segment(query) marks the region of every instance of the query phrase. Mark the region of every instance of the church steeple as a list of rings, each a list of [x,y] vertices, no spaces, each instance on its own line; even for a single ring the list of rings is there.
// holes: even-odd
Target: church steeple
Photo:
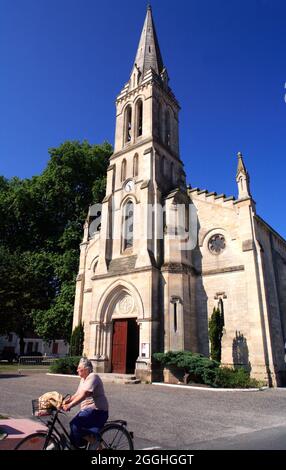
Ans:
[[[122,172],[122,180],[120,184],[128,177],[132,176],[130,170],[132,164],[128,161],[133,159],[136,152],[138,156],[140,177],[144,167],[142,160],[148,157],[143,157],[145,150],[151,149],[150,144],[154,145],[153,152],[159,162],[160,153],[161,175],[163,166],[167,175],[173,175],[169,180],[168,187],[164,188],[164,193],[169,188],[178,186],[184,178],[182,164],[179,157],[179,121],[178,116],[180,108],[175,96],[169,86],[169,77],[163,62],[153,19],[151,7],[148,6],[143,28],[130,78],[117,97],[116,104],[116,129],[114,153],[115,157],[120,151],[125,153],[126,162],[122,167],[127,169]],[[155,177],[154,173],[144,176],[144,180],[150,180]],[[131,148],[133,153],[129,155]]]
[[[151,68],[159,75],[163,72],[164,66],[161,54],[157,36],[152,14],[152,10],[150,5],[148,5],[147,10],[146,16],[138,47],[134,64],[133,71],[135,67],[139,69],[140,75],[143,78],[146,72]]]
[[[250,179],[244,162],[242,153],[240,151],[237,155],[238,159],[238,163],[236,179],[238,186],[238,199],[240,199],[251,198],[250,187]]]

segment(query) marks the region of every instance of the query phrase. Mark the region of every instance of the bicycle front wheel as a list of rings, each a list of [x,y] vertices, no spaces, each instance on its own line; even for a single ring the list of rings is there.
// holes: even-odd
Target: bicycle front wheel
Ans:
[[[20,441],[16,446],[14,450],[27,450],[31,451],[36,450],[60,450],[60,446],[57,440],[52,436],[47,439],[48,434],[44,432],[33,433],[33,434],[29,435]]]
[[[132,438],[129,432],[121,425],[115,423],[111,424],[105,426],[100,433],[101,437],[100,448],[102,450],[134,450],[133,442]]]

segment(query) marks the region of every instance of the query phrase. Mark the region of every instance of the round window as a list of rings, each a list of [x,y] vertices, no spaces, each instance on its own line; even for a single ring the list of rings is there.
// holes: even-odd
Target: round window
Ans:
[[[211,253],[219,255],[225,248],[226,244],[225,238],[224,236],[220,234],[215,234],[217,235],[212,236],[209,241],[208,243],[208,247]]]

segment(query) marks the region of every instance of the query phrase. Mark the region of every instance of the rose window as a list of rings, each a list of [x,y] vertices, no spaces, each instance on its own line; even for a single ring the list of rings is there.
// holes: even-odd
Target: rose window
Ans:
[[[210,238],[208,245],[208,247],[211,253],[216,254],[220,254],[225,248],[226,244],[224,236],[220,234],[216,234]]]

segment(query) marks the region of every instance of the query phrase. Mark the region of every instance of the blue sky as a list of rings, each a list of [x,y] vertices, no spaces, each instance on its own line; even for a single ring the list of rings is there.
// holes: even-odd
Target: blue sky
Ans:
[[[153,0],[152,7],[162,54],[171,79],[170,84],[181,105],[180,126],[181,156],[185,164],[188,181],[195,187],[229,195],[237,195],[235,177],[238,151],[242,152],[251,177],[251,186],[258,213],[286,238],[286,223],[284,214],[284,194],[286,162],[286,105],[285,101],[286,63],[285,47],[286,43],[286,0]],[[77,140],[87,139],[93,144],[106,140],[114,142],[115,110],[114,99],[129,77],[146,11],[146,0],[105,0],[0,0],[0,173],[8,178],[13,176],[28,177],[41,173],[48,161],[48,148],[57,146],[66,139]]]

